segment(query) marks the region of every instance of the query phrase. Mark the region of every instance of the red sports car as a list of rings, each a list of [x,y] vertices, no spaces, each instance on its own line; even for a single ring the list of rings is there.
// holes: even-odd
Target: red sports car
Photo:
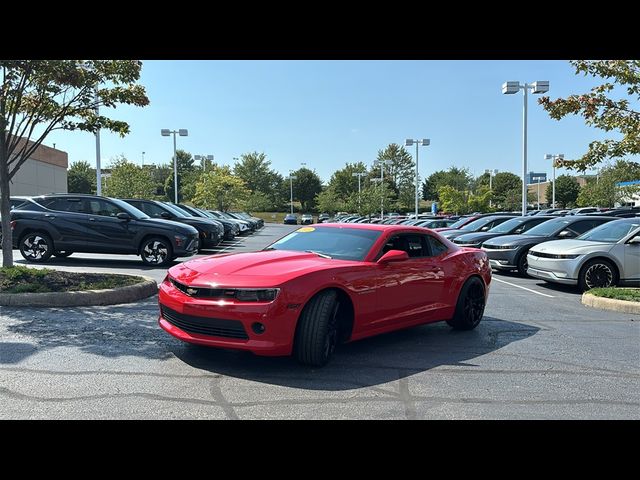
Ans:
[[[248,350],[260,355],[294,355],[303,363],[320,367],[328,362],[338,342],[351,341],[411,326],[444,320],[455,329],[468,330],[475,328],[483,316],[491,279],[491,270],[485,253],[479,249],[461,248],[433,232],[422,228],[399,225],[352,224],[320,224],[300,228],[260,251],[248,253],[226,254],[199,258],[172,267],[159,289],[160,326],[170,334],[186,342],[216,347]]]

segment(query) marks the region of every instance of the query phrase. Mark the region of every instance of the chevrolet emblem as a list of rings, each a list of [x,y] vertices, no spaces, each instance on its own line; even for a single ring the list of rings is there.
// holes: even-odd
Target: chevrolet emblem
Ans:
[[[187,288],[186,292],[190,295],[194,295],[198,293],[198,289],[192,288]]]

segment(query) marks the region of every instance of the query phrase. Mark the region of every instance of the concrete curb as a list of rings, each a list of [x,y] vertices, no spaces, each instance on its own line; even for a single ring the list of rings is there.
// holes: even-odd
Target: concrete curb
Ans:
[[[138,275],[146,280],[137,284],[111,289],[78,291],[70,292],[32,293],[22,293],[16,294],[0,293],[0,306],[43,307],[67,307],[109,305],[136,302],[141,299],[149,297],[158,293],[158,287],[156,281],[148,277]]]
[[[614,311],[623,313],[627,313],[640,315],[640,302],[627,301],[596,296],[585,291],[582,296],[582,304],[595,308]]]

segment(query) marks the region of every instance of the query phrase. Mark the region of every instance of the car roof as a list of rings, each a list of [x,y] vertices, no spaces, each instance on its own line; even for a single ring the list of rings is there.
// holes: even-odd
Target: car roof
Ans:
[[[354,229],[384,231],[413,231],[421,233],[425,233],[425,229],[421,227],[417,227],[408,225],[397,225],[375,224],[343,223],[323,223],[316,226],[319,228],[331,228]]]

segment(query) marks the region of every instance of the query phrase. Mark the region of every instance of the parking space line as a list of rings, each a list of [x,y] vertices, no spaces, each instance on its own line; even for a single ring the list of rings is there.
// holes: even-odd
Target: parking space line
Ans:
[[[245,237],[227,246],[221,250],[216,252],[217,253],[215,254],[222,253],[226,250],[244,242],[243,241],[249,237]]]
[[[539,292],[519,285],[502,280],[493,277],[492,280],[495,281],[513,286],[533,293],[543,296],[551,298],[555,298],[555,296],[550,295]]]

